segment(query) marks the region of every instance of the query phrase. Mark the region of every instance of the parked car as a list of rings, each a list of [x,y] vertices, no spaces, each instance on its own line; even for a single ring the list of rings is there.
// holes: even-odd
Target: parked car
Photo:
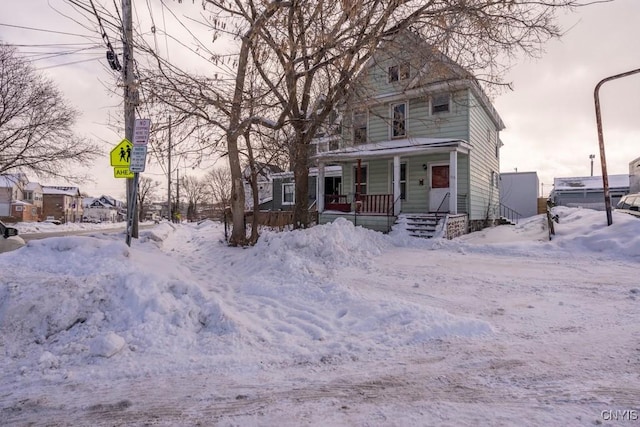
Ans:
[[[62,222],[54,218],[56,217],[51,216],[47,216],[45,220],[42,222],[47,223],[49,223],[57,225],[60,225],[61,223]]]
[[[622,212],[626,213],[640,217],[640,193],[635,193],[633,194],[628,194],[622,197],[616,206],[616,210]]]
[[[0,222],[0,253],[9,251],[20,248],[25,245],[24,240],[18,236],[18,230],[15,228],[6,226],[4,223]]]

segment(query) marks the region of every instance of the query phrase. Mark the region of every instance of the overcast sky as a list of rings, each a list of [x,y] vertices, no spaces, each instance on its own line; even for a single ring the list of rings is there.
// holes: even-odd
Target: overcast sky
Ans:
[[[589,154],[595,154],[594,175],[601,175],[593,93],[596,84],[605,77],[640,68],[640,0],[616,0],[610,3],[593,5],[560,17],[560,23],[567,33],[561,40],[549,42],[542,57],[537,59],[522,58],[505,79],[513,83],[513,91],[499,95],[494,102],[507,127],[500,135],[504,144],[501,155],[501,172],[537,172],[545,196],[549,193],[554,177],[588,176],[590,172]],[[71,104],[83,113],[78,124],[79,133],[103,142],[105,154],[90,170],[96,183],[83,183],[81,190],[93,196],[106,194],[124,198],[124,180],[114,179],[107,152],[124,138],[105,124],[121,117],[120,98],[108,94],[113,79],[104,59],[105,48],[43,60],[33,61],[34,65],[55,82]],[[609,174],[628,174],[628,162],[640,156],[640,74],[604,84],[600,92],[607,161]],[[0,41],[18,45],[28,45],[43,43],[76,43],[87,41],[77,36],[58,34],[15,27],[28,27],[77,34],[89,33],[52,9],[68,10],[63,0],[24,0],[17,2],[2,0],[2,15],[0,19]],[[143,175],[166,184],[166,178],[158,168],[151,167]],[[145,2],[137,1],[137,16],[148,14]],[[37,49],[27,46],[19,46],[27,55]],[[97,33],[92,40],[96,46],[102,43]],[[163,17],[157,10],[154,16],[158,24]],[[188,167],[181,174],[196,173]],[[77,63],[48,68],[55,64]],[[171,22],[171,17],[166,13],[165,22]],[[119,45],[119,41],[112,37],[111,42]],[[172,51],[173,59],[180,53]]]

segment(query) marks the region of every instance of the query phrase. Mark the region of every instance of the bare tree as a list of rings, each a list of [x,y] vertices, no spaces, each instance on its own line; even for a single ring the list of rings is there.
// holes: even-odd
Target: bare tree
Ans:
[[[96,157],[100,152],[97,146],[84,139],[75,136],[72,130],[78,113],[67,105],[65,100],[53,83],[39,74],[25,61],[17,57],[15,48],[0,42],[0,173],[15,171],[32,172],[38,176],[58,177],[76,181],[80,178],[70,166],[85,164]]]
[[[143,221],[146,216],[147,211],[148,212],[150,203],[157,199],[157,192],[161,185],[160,181],[155,181],[148,177],[141,176],[139,179],[137,196],[138,194],[139,216],[139,220]]]
[[[197,219],[197,208],[200,203],[205,200],[205,182],[193,176],[185,176],[180,179],[180,184],[188,204],[187,211],[187,221],[193,221]]]
[[[231,174],[228,167],[218,167],[208,172],[205,177],[204,180],[206,191],[212,198],[211,202],[221,204],[223,209],[228,206],[231,196]]]
[[[290,137],[288,146],[296,182],[295,227],[308,226],[308,172],[311,141],[335,108],[352,91],[355,79],[380,45],[402,30],[410,29],[438,51],[451,58],[487,84],[501,83],[502,62],[519,54],[536,55],[547,39],[562,35],[554,22],[557,11],[581,5],[580,0],[453,0],[287,0],[203,0],[207,8],[214,40],[227,40],[226,53],[215,52],[200,41],[194,52],[211,63],[211,72],[207,79],[183,70],[161,57],[148,45],[146,50],[155,56],[159,71],[152,80],[163,79],[159,93],[173,93],[162,99],[169,107],[201,122],[224,148],[231,170],[233,227],[230,244],[247,244],[244,228],[244,197],[241,166],[241,142],[254,125],[286,130]],[[260,75],[260,85],[248,85],[253,71]],[[255,110],[256,99],[262,107]]]

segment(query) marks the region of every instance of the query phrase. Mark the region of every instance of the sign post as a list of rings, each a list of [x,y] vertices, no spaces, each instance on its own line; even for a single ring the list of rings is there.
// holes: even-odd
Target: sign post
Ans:
[[[136,119],[134,124],[133,143],[129,149],[129,161],[128,168],[129,172],[133,174],[133,190],[131,193],[131,200],[128,200],[128,206],[132,207],[128,210],[126,244],[130,246],[132,230],[135,219],[139,179],[139,173],[144,171],[146,163],[147,147],[150,131],[151,121],[148,119]]]

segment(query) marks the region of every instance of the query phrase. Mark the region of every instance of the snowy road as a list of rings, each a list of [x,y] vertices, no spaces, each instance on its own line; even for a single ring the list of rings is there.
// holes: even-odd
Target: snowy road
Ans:
[[[178,354],[172,367],[171,355],[163,355],[166,366],[151,365],[133,376],[129,369],[107,375],[96,366],[97,379],[87,381],[84,376],[14,377],[5,374],[0,392],[0,417],[5,425],[241,425],[365,425],[369,426],[550,425],[612,425],[614,417],[635,426],[640,409],[640,292],[637,260],[597,252],[562,250],[544,243],[509,247],[446,242],[434,250],[426,247],[387,247],[369,263],[338,265],[316,284],[321,287],[339,286],[341,298],[348,296],[380,306],[419,308],[443,313],[455,320],[435,316],[429,334],[449,328],[460,318],[490,325],[491,332],[467,336],[444,335],[423,340],[411,329],[409,311],[391,310],[388,318],[378,317],[377,331],[366,330],[358,304],[304,310],[304,297],[293,301],[288,295],[296,289],[286,288],[279,294],[253,290],[250,299],[238,289],[256,279],[263,263],[251,264],[252,251],[222,249],[196,230],[187,235],[166,238],[163,250],[192,273],[192,278],[210,296],[224,302],[223,311],[260,339],[250,343],[256,354],[223,366],[207,365],[197,353],[187,362]],[[283,357],[275,352],[273,344],[284,346],[283,354],[307,345],[310,354],[325,354],[321,357]],[[271,272],[267,283],[285,286],[287,274]],[[373,346],[377,332],[393,345]],[[287,339],[307,333],[312,340],[291,342]],[[358,334],[362,329],[363,339],[373,338],[359,347]]]

